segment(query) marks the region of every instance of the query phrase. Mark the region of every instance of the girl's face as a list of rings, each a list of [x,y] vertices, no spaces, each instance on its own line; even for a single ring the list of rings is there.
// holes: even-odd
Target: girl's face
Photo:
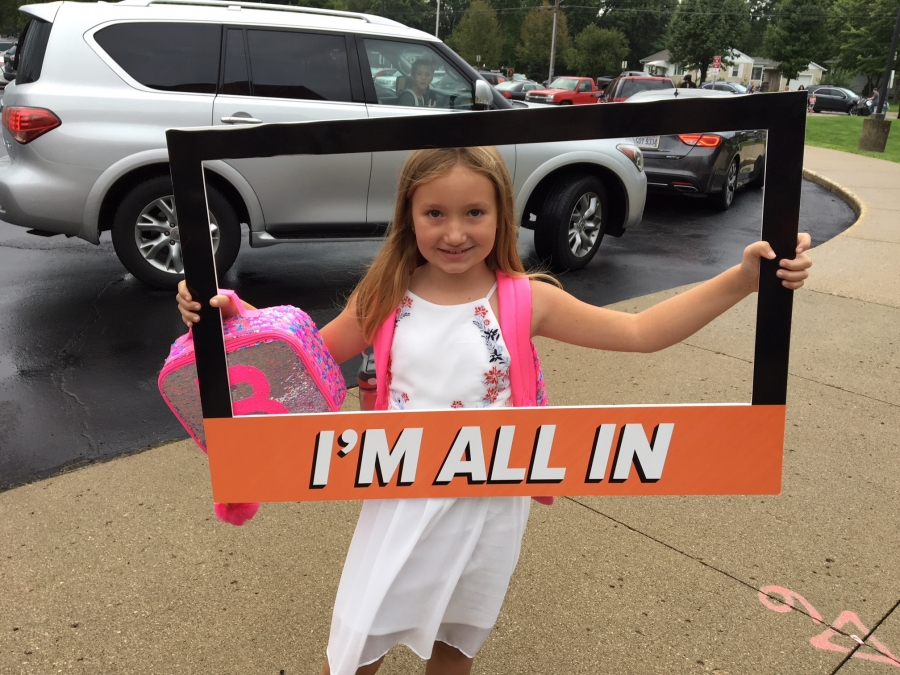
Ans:
[[[494,186],[487,178],[457,164],[450,172],[418,187],[412,195],[411,206],[413,224],[418,248],[427,262],[448,274],[462,274],[483,263],[493,249],[496,237],[498,212]]]

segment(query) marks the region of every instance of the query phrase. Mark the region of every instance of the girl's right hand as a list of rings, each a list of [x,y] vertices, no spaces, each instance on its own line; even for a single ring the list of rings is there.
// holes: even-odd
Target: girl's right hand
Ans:
[[[201,308],[200,303],[194,302],[187,288],[185,280],[181,280],[178,285],[178,292],[176,296],[179,311],[185,324],[189,328],[200,320],[199,312]],[[223,318],[237,314],[236,308],[233,307],[231,301],[227,296],[219,294],[210,299],[210,306],[220,308]]]

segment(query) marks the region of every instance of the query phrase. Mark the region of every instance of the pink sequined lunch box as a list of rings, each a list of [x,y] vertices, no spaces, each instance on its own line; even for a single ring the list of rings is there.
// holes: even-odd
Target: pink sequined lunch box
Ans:
[[[334,412],[339,410],[346,395],[346,386],[340,368],[328,351],[312,319],[300,309],[290,306],[280,306],[257,310],[246,310],[233,291],[219,291],[229,296],[239,309],[240,314],[224,320],[225,347],[235,415]],[[206,452],[206,446],[197,380],[193,340],[189,332],[174,343],[158,379],[159,390],[167,404],[194,440]]]

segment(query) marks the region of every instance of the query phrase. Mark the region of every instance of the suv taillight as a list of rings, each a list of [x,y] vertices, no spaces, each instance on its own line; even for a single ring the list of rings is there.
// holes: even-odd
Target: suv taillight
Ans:
[[[11,134],[16,141],[22,144],[26,144],[60,125],[61,121],[54,113],[47,109],[27,107],[12,106],[3,108],[2,119],[2,124]]]

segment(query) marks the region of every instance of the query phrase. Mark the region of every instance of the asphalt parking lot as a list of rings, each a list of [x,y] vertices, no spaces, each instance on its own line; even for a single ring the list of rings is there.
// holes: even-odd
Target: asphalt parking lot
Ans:
[[[186,435],[157,392],[156,378],[171,344],[183,331],[171,293],[148,289],[125,272],[115,256],[107,232],[98,246],[64,237],[42,238],[26,234],[24,229],[0,223],[0,296],[7,321],[0,324],[0,489],[6,489],[73,467],[129,453]],[[764,192],[741,191],[732,210],[721,215],[696,200],[660,197],[649,199],[643,223],[618,239],[606,237],[597,256],[585,270],[560,277],[566,289],[587,302],[603,305],[706,279],[736,263],[744,246],[758,238]],[[245,240],[238,261],[222,282],[258,306],[293,304],[305,309],[319,325],[333,318],[377,248],[377,242],[330,243],[251,249]],[[826,241],[850,225],[855,218],[849,207],[822,187],[804,181],[800,228],[811,232],[815,243]],[[523,230],[519,246],[526,259],[533,257],[532,233]],[[345,375],[354,382],[356,363],[345,365]]]

